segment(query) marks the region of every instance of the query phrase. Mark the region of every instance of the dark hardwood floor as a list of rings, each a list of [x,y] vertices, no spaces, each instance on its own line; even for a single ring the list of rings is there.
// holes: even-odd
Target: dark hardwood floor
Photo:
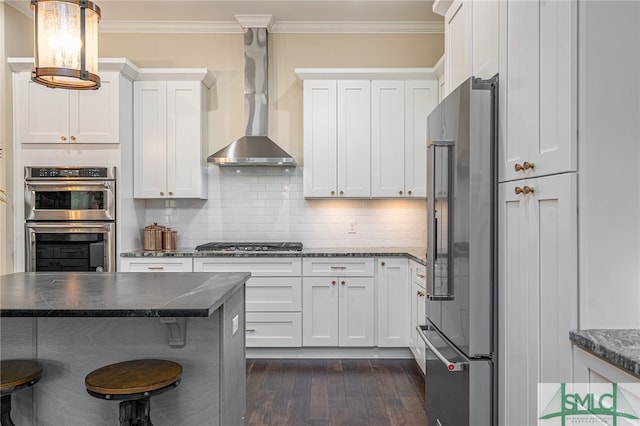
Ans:
[[[337,426],[428,425],[424,409],[424,377],[413,360],[364,359],[360,360],[345,359],[339,360],[334,359],[258,360],[248,359],[247,364],[247,414],[245,420],[245,426],[322,426],[326,425]]]

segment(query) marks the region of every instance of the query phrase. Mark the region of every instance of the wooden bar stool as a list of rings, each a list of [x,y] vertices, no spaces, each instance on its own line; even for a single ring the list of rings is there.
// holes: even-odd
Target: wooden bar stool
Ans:
[[[150,398],[155,395],[161,394],[178,386],[182,372],[182,366],[178,363],[166,360],[152,359],[144,359],[122,362],[108,365],[93,371],[85,377],[85,386],[89,394],[97,398],[120,401],[120,426],[153,426],[150,417]]]
[[[32,360],[8,360],[4,361],[0,361],[0,393],[1,405],[0,410],[1,414],[0,419],[0,425],[5,426],[15,426],[10,416],[11,408],[11,395],[16,392],[31,386],[38,382],[41,378],[42,368],[41,364]]]

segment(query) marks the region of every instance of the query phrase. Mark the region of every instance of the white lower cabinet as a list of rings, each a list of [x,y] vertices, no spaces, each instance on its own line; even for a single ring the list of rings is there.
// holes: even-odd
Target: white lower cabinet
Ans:
[[[499,214],[498,241],[500,265],[498,274],[499,352],[499,399],[502,403],[499,424],[536,424],[538,419],[536,387],[538,383],[572,382],[572,349],[568,336],[571,329],[577,328],[577,224],[576,176],[573,172],[545,177],[499,184]]]
[[[377,347],[409,347],[410,310],[409,305],[410,284],[407,258],[401,257],[377,258],[376,278],[377,282]]]
[[[374,260],[363,258],[317,258],[303,260],[303,346],[373,347],[375,343],[374,280]]]
[[[120,271],[125,272],[193,272],[193,263],[192,258],[188,257],[133,257],[131,258],[121,258],[120,267]]]
[[[247,282],[245,287],[246,325],[246,347],[300,347],[302,342],[302,323],[301,319],[302,299],[302,280],[301,276],[302,262],[300,258],[271,258],[248,257],[244,258],[194,258],[194,272],[251,272],[251,277]]]
[[[410,259],[409,263],[411,290],[409,299],[410,307],[410,319],[409,342],[409,347],[412,352],[417,363],[423,372],[425,371],[425,342],[419,337],[416,326],[425,324],[425,315],[426,301],[425,294],[426,282],[425,267]]]

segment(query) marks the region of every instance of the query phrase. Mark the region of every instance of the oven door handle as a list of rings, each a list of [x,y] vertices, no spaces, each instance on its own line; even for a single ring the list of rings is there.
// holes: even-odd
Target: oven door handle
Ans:
[[[464,371],[464,365],[469,364],[466,362],[454,362],[447,360],[445,356],[439,351],[426,335],[424,331],[429,328],[428,324],[423,326],[417,326],[416,328],[421,338],[427,346],[445,366],[449,372],[455,372]]]

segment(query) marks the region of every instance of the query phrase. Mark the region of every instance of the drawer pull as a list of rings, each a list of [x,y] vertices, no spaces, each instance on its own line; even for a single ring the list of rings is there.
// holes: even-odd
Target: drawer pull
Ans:
[[[422,279],[426,278],[425,277],[425,275],[417,273],[416,276]]]
[[[329,268],[336,270],[344,270],[348,268],[345,266],[332,266]]]
[[[162,266],[148,266],[148,270],[164,270],[164,267]]]
[[[257,331],[254,329],[246,329],[245,332],[250,332],[252,333]]]

